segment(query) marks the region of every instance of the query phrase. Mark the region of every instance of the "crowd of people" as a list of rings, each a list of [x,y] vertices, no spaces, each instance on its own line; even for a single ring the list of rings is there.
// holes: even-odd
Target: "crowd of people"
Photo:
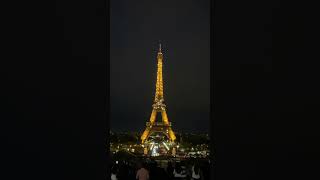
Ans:
[[[209,164],[205,164],[201,163],[201,165],[198,160],[190,161],[181,161],[177,162],[173,161],[168,161],[166,167],[160,167],[157,162],[154,160],[150,162],[140,161],[136,163],[131,163],[124,161],[117,163],[113,164],[111,168],[111,180],[177,180],[175,179],[184,180],[204,180],[209,179]]]

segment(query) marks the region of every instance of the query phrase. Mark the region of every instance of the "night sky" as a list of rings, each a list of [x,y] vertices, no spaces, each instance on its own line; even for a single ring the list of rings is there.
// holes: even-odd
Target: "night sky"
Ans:
[[[99,180],[107,179],[108,124],[110,115],[111,131],[143,131],[151,113],[155,87],[158,40],[162,41],[164,57],[164,90],[169,119],[173,124],[173,131],[203,132],[209,130],[214,159],[213,163],[215,179],[273,179],[277,177],[284,179],[319,179],[319,128],[320,110],[319,32],[316,6],[305,1],[289,2],[279,1],[227,0],[211,0],[211,19],[208,0],[160,1],[112,0],[110,12],[106,1],[59,0],[54,3],[50,1],[15,3],[6,6],[2,23],[3,30],[0,73],[1,77],[0,112],[1,162],[5,165],[0,179],[44,179],[48,180],[81,179]],[[209,121],[209,104],[211,108],[212,121]],[[212,50],[209,54],[209,38]]]
[[[209,128],[210,98],[210,13],[209,0],[196,1],[194,0],[172,1],[168,0],[154,1],[147,1],[113,0],[109,3],[111,7],[110,18],[110,99],[110,105],[111,109],[110,116],[110,129],[116,131],[136,131],[140,132],[144,130],[146,121],[148,121],[151,113],[155,90],[158,43],[161,41],[164,58],[163,76],[164,80],[164,96],[167,107],[168,119],[172,122],[174,131],[195,132],[208,132]]]

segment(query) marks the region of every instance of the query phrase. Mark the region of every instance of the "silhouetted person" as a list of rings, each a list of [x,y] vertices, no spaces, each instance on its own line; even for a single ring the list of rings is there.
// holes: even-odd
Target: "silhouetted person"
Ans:
[[[180,165],[182,169],[182,170],[186,176],[185,180],[186,179],[188,179],[189,180],[191,176],[191,167],[187,166],[187,164],[188,166],[187,161],[181,161]]]
[[[152,159],[150,163],[150,167],[149,165],[150,169],[150,180],[153,180],[157,178],[157,172],[155,171],[157,171],[156,167],[157,165],[156,161]]]
[[[169,179],[173,179],[173,173],[174,169],[172,165],[172,163],[173,162],[169,161],[166,169],[167,171],[167,172]]]
[[[192,165],[191,176],[191,180],[198,180],[202,179],[201,180],[203,179],[203,175],[199,165],[198,163],[195,163],[193,167]]]
[[[129,165],[129,169],[128,180],[135,180],[136,178],[136,170],[133,164],[131,162]]]
[[[138,163],[138,166],[139,170],[138,170],[136,175],[136,179],[141,180],[149,180],[149,173],[147,169],[146,171],[145,164],[143,163]]]
[[[210,164],[207,160],[205,163],[204,161],[203,168],[201,168],[201,170],[203,177],[202,175],[203,179],[207,180],[205,179],[210,179]]]
[[[118,180],[117,176],[118,172],[118,168],[115,164],[111,169],[111,180]]]
[[[173,176],[174,174],[174,179],[185,180],[187,176],[186,173],[186,171],[182,169],[181,165],[180,163],[176,163],[176,165],[174,169]]]
[[[119,170],[118,177],[119,180],[128,180],[129,170],[128,166],[124,163],[121,163]]]
[[[168,178],[168,176],[163,168],[159,167],[156,161],[154,161],[151,163],[150,174],[150,180],[167,180]]]

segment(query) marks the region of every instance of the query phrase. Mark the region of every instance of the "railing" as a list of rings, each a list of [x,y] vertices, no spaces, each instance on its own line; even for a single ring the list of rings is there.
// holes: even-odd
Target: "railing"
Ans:
[[[154,122],[154,124],[152,125],[157,126],[171,126],[171,122],[169,122],[169,125],[166,125],[162,122]],[[152,123],[148,122],[147,121],[146,126],[150,126],[151,124]]]

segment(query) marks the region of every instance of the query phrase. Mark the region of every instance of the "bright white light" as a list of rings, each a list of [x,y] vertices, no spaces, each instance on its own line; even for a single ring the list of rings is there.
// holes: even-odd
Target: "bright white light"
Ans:
[[[164,141],[163,143],[167,150],[169,150],[169,148]]]
[[[151,152],[151,156],[159,156],[159,153],[157,153],[158,147],[159,146],[154,146],[154,147]]]
[[[150,150],[152,150],[154,146],[154,145],[153,143],[150,147]]]

